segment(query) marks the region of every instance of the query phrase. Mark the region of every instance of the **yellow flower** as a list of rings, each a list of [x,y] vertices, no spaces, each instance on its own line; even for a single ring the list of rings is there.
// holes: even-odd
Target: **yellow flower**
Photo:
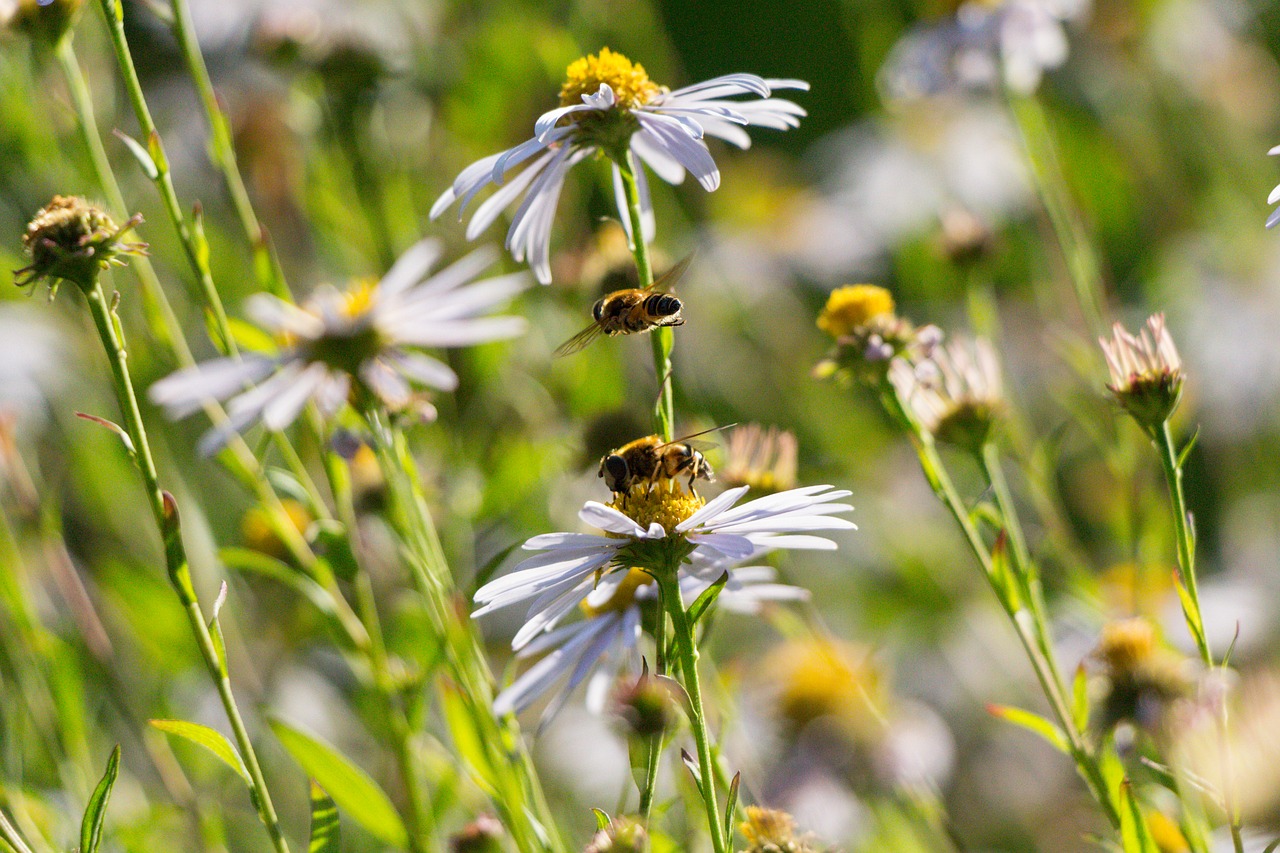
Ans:
[[[875,319],[893,315],[896,306],[892,296],[885,288],[868,284],[842,286],[832,292],[817,321],[818,328],[835,338],[845,337],[857,330],[865,327]]]
[[[872,719],[881,689],[881,676],[872,662],[870,650],[829,638],[808,638],[789,641],[771,654],[764,668],[782,688],[777,700],[779,713],[798,730],[820,718],[828,717],[857,731]]]

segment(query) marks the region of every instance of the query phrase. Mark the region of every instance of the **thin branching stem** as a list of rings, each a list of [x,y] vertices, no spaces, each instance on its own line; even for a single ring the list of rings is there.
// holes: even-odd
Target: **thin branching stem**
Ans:
[[[176,504],[171,496],[162,491],[127,365],[127,352],[122,329],[99,282],[95,281],[85,293],[96,328],[111,365],[114,384],[134,457],[142,476],[147,499],[164,542],[166,565],[171,582],[182,603],[208,672],[218,692],[250,779],[250,796],[277,853],[288,853],[288,847],[254,749],[233,694],[226,665],[217,651],[192,583],[181,536]]]

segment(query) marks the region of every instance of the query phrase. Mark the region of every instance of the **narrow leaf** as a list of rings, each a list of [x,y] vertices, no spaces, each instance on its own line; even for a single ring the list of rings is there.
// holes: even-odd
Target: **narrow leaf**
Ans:
[[[611,818],[606,812],[598,808],[591,808],[596,820],[598,831],[602,831],[607,829],[611,823]]]
[[[109,420],[93,415],[76,411],[75,415],[80,418],[97,424],[106,428],[118,435],[131,456],[136,456],[136,451],[133,442],[126,430],[117,424]]]
[[[308,853],[340,853],[341,838],[339,816],[335,803],[315,781],[310,780],[310,836]]]
[[[1072,683],[1073,701],[1072,710],[1074,723],[1077,729],[1083,732],[1088,730],[1089,720],[1089,700],[1087,686],[1087,676],[1083,662],[1077,667]]]
[[[987,711],[992,715],[1039,735],[1056,748],[1063,752],[1069,754],[1070,750],[1068,740],[1060,728],[1052,722],[1041,716],[1030,711],[1010,706],[991,704],[987,704]]]
[[[465,761],[472,771],[473,779],[491,794],[496,790],[496,775],[489,759],[485,746],[476,730],[472,715],[467,707],[465,698],[455,686],[443,685],[440,691],[440,702],[456,751]]]
[[[197,202],[193,208],[191,237],[197,263],[200,269],[205,271],[209,271],[210,248],[205,234],[202,205]]]
[[[82,820],[80,853],[95,853],[100,843],[106,808],[112,788],[118,775],[120,756],[120,746],[116,745],[109,758],[104,775],[95,788],[89,800]]]
[[[219,592],[212,609],[212,613],[208,626],[218,662],[220,673],[224,678],[229,677],[224,635],[220,623],[220,611],[225,604],[228,593],[228,586],[225,580],[221,584]]]
[[[1005,530],[1001,529],[998,534],[991,550],[991,558],[992,564],[991,573],[994,582],[1012,608],[1017,611],[1022,607],[1017,584],[1009,554],[1008,538]]]
[[[153,719],[149,721],[150,725],[164,732],[181,737],[206,749],[241,777],[247,784],[251,784],[249,775],[237,750],[224,735],[215,730],[199,724],[178,720]]]
[[[1197,444],[1201,431],[1198,425],[1195,430],[1179,454],[1177,462],[1179,470],[1183,467],[1190,453]]]
[[[701,774],[696,761],[685,749],[681,749],[681,759],[690,772],[699,788],[701,788]]]
[[[169,167],[162,141],[157,131],[153,129],[148,138],[147,151],[158,172],[169,172]]]
[[[1280,846],[1280,838],[1277,838],[1266,846],[1263,851],[1263,853],[1274,853]]]
[[[1174,572],[1174,584],[1183,610],[1185,621],[1198,647],[1204,647],[1204,635],[1202,629],[1202,617],[1196,603],[1183,583],[1179,574]]]
[[[729,580],[729,574],[726,570],[715,582],[700,594],[690,607],[688,612],[691,622],[691,626],[696,624],[714,602]]]
[[[724,824],[726,837],[733,838],[733,829],[739,793],[741,778],[741,771],[737,771],[732,779],[729,788],[725,814],[725,819]]]
[[[114,134],[123,141],[130,152],[139,163],[149,180],[156,181],[159,177],[159,171],[154,161],[143,146],[130,136],[117,129]]]
[[[394,847],[402,848],[407,845],[407,832],[390,799],[371,777],[331,745],[311,734],[273,717],[267,721],[282,744],[308,775],[324,788],[346,814],[377,838]]]
[[[1159,849],[1151,835],[1147,822],[1133,793],[1131,781],[1126,779],[1120,786],[1121,796],[1125,806],[1121,813],[1121,838],[1126,853],[1160,853]]]

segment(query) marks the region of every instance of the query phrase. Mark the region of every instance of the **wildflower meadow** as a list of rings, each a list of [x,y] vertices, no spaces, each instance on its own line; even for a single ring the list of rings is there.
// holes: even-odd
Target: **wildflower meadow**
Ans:
[[[632,0],[0,0],[0,254],[13,277],[0,299],[0,851],[544,853],[948,853],[966,851],[1269,853],[1280,848],[1280,320],[1279,162],[1280,5],[1262,0]]]

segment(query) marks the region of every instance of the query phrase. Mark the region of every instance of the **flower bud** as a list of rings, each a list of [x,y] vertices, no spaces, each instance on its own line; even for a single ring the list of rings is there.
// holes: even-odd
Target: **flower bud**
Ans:
[[[1130,334],[1118,323],[1113,326],[1113,340],[1099,339],[1110,371],[1111,381],[1107,387],[1140,426],[1151,435],[1157,434],[1176,409],[1180,399],[1184,378],[1180,357],[1165,324],[1164,314],[1150,316],[1145,327],[1136,335]]]
[[[646,672],[632,683],[623,685],[614,696],[615,710],[625,723],[629,733],[637,737],[645,738],[661,734],[671,728],[676,720],[675,701],[666,685]]]

